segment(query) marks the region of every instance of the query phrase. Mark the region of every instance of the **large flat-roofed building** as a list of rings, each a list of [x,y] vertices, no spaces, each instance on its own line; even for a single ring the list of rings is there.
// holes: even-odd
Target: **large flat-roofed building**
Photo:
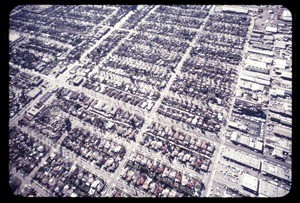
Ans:
[[[281,73],[281,78],[289,80],[293,79],[292,78],[292,73],[291,72],[283,71]]]
[[[223,6],[222,8],[222,12],[231,12],[243,14],[248,14],[249,10],[248,9],[234,6]]]
[[[283,152],[284,152],[282,148],[276,147],[275,147],[272,153],[273,156],[280,159],[285,159]]]
[[[83,81],[84,80],[83,77],[79,76],[76,76],[74,80],[73,79],[73,83],[75,86],[79,86]]]
[[[23,10],[25,11],[34,13],[39,14],[43,12],[45,10],[52,7],[50,6],[52,5],[29,5],[25,7],[24,8]]]
[[[253,59],[247,59],[246,62],[246,64],[252,66],[257,67],[262,69],[266,69],[267,67],[266,63],[261,61],[251,60]]]
[[[234,121],[229,121],[228,125],[232,128],[237,129],[243,132],[247,132],[247,128],[244,124],[240,123],[232,122]]]
[[[278,166],[274,164],[267,161],[263,161],[262,163],[262,167],[261,171],[266,174],[270,175],[281,180],[282,180],[286,181],[291,182],[291,169],[287,169],[282,167],[283,166]]]
[[[27,97],[28,96],[34,99],[40,94],[42,93],[42,90],[38,88],[35,88],[31,90],[27,93]]]
[[[228,148],[223,153],[223,157],[224,157],[231,160],[236,162],[242,165],[245,165],[254,169],[259,170],[260,170],[261,166],[261,160],[254,156],[248,154],[239,150],[235,151],[234,149]]]
[[[257,177],[250,175],[246,173],[244,173],[243,176],[242,182],[241,186],[245,189],[255,194],[257,194],[259,186],[259,181]]]
[[[265,80],[251,76],[246,75],[242,75],[239,77],[243,80],[244,80],[256,83],[263,85],[267,85],[268,86],[270,85],[270,81]]]
[[[292,21],[292,15],[290,11],[288,10],[284,10],[282,14],[282,19],[286,21]]]
[[[265,29],[265,31],[275,33],[277,33],[277,27],[267,26]]]
[[[263,50],[257,49],[251,49],[250,47],[249,51],[250,53],[261,54],[269,56],[273,56],[274,54],[274,52],[272,51]]]
[[[271,79],[270,75],[259,73],[246,70],[243,70],[241,73],[241,74],[257,78],[268,81],[270,81],[270,77]]]
[[[264,90],[264,86],[257,83],[254,83],[247,81],[240,80],[238,83],[238,85],[242,88],[249,90],[256,91],[262,91]]]
[[[38,114],[40,110],[34,107],[30,109],[29,108],[28,113],[32,116],[36,116]]]
[[[246,70],[248,70],[261,73],[265,74],[269,74],[270,71],[268,69],[264,69],[252,66],[248,66],[247,65]]]
[[[284,110],[282,109],[277,108],[273,107],[271,107],[270,106],[269,111],[280,114],[284,114]]]
[[[292,132],[291,128],[286,128],[278,126],[275,126],[274,129],[274,131],[273,131],[275,135],[277,135],[285,137],[291,139],[292,137]]]
[[[287,65],[287,61],[283,59],[274,59],[274,61],[273,66],[280,69],[285,69],[285,68]]]
[[[273,136],[268,136],[266,139],[265,145],[269,147],[274,148],[274,149],[278,147],[282,148],[284,152],[288,153],[290,156],[292,153],[291,148],[292,144],[291,140],[284,139],[279,137],[274,136],[272,137]]]
[[[257,140],[252,139],[248,136],[242,135],[238,135],[238,133],[237,132],[233,132],[231,136],[230,140],[234,143],[240,144],[247,148],[249,148],[253,150],[256,150],[260,152],[263,150],[263,143]]]
[[[289,191],[284,188],[278,186],[277,183],[274,183],[268,182],[264,180],[260,180],[259,188],[259,192],[258,192],[259,197],[281,197],[287,195]]]
[[[267,64],[271,64],[273,62],[273,58],[265,56],[258,55],[253,53],[249,53],[248,58],[249,59],[257,61],[264,62]]]

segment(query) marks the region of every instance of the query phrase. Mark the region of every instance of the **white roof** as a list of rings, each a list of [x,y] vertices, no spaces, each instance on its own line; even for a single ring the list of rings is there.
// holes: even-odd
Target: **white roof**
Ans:
[[[258,170],[260,169],[261,164],[261,160],[254,156],[252,156],[246,153],[244,153],[241,151],[235,151],[234,149],[230,148],[229,148],[225,151],[224,151],[222,156],[234,160],[239,163],[241,163],[245,165],[249,166]]]
[[[281,73],[282,78],[283,77],[292,78],[292,73],[290,72],[285,72],[287,71]]]
[[[274,27],[268,26],[264,29],[269,32],[275,32],[273,33],[277,32],[277,27]]]
[[[93,188],[95,188],[100,182],[100,180],[97,180],[93,182],[91,186]]]
[[[292,15],[290,11],[288,10],[284,10],[283,12],[283,16],[286,17],[292,17]]]
[[[38,88],[34,88],[34,89],[29,91],[27,94],[27,96],[32,97],[32,98],[37,96],[37,95],[41,93],[42,90]]]
[[[278,190],[277,189],[278,187],[274,184],[270,183],[272,182],[266,182],[268,181],[261,180],[260,182],[259,193],[260,195],[264,195],[266,197],[277,197],[278,193],[277,195]]]
[[[246,63],[251,66],[252,66],[264,69],[266,68],[266,63],[261,61],[256,61],[251,59],[247,59]]]
[[[256,141],[254,147],[256,149],[262,151],[263,147],[263,143],[259,141]]]
[[[228,125],[232,127],[239,128],[239,126],[236,122],[232,121],[230,121],[229,120]]]
[[[276,94],[282,96],[284,96],[285,90],[283,89],[276,89]]]
[[[19,37],[20,39],[20,35],[19,35],[15,33],[10,32],[9,35],[9,39],[10,41],[14,41],[18,39]]]
[[[275,165],[275,163],[271,163],[263,160],[262,169],[261,171],[272,175],[285,180],[290,181],[291,181],[291,169],[287,169],[280,166]]]
[[[254,72],[246,70],[242,70],[241,74],[247,76],[249,76],[265,80],[270,81],[270,75],[264,74],[262,73]]]
[[[273,56],[274,54],[274,52],[272,51],[262,50],[258,49],[254,49],[250,48],[249,51],[250,52],[255,53],[262,54],[270,56]]]
[[[71,172],[75,171],[77,167],[75,166],[77,165],[72,165],[71,169],[70,170]]]
[[[238,13],[242,13],[246,14],[248,13],[248,9],[243,8],[234,6],[230,6],[224,5],[222,9],[222,11],[229,11]]]
[[[284,69],[287,65],[287,61],[283,59],[274,59],[274,66],[279,68]]]
[[[259,181],[257,177],[244,173],[242,182],[242,186],[252,190],[253,191],[257,192],[258,188]]]
[[[273,59],[274,58],[268,57],[263,57],[262,56],[261,61],[267,63],[271,63]]]
[[[261,85],[256,83],[252,83],[251,88],[251,89],[255,91],[260,90],[262,91],[264,87],[264,86]]]
[[[119,152],[121,150],[121,146],[118,146],[114,148],[114,152]]]
[[[286,20],[291,21],[292,19],[292,15],[290,11],[288,10],[284,10],[282,16],[284,20]]]

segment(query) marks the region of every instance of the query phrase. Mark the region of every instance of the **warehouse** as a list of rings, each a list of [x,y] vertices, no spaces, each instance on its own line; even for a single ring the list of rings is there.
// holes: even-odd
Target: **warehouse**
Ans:
[[[274,183],[268,182],[264,180],[260,180],[259,189],[259,197],[282,197],[286,195],[289,191],[284,188],[282,188],[277,185],[276,184],[278,183]]]
[[[269,51],[256,49],[249,49],[249,51],[250,53],[261,54],[269,56],[273,56],[274,54],[274,52],[273,51]]]
[[[222,11],[223,12],[231,12],[243,14],[248,14],[249,10],[244,8],[229,6],[223,6]]]
[[[284,181],[291,182],[291,169],[286,169],[281,166],[278,166],[272,163],[266,161],[262,161],[262,170],[261,168],[262,174],[267,174],[271,176],[272,177],[279,178],[279,179]]]
[[[30,90],[27,94],[27,96],[32,97],[30,98],[35,99],[38,95],[42,93],[42,90],[38,88],[34,88],[36,89]]]
[[[223,152],[223,157],[227,158],[228,159],[232,160],[242,165],[244,165],[252,168],[259,171],[261,166],[261,162],[258,158],[242,152],[243,151],[239,151],[241,150],[236,151],[232,149],[227,149],[227,150]]]
[[[289,80],[292,80],[292,73],[290,72],[283,71],[285,72],[283,72],[282,70],[281,74],[281,78]]]
[[[259,182],[258,178],[253,176],[246,173],[243,174],[242,184],[241,184],[244,189],[255,194],[257,194],[259,186]]]
[[[275,33],[277,33],[278,30],[277,27],[267,26],[265,29],[265,31]]]
[[[285,137],[291,139],[292,137],[292,132],[291,128],[284,128],[279,126],[275,126],[274,129],[274,134],[277,135]]]

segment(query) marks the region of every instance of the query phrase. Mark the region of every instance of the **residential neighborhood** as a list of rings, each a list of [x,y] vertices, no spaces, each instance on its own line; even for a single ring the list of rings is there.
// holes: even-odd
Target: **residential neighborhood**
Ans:
[[[290,192],[292,184],[292,115],[292,80],[294,76],[292,69],[292,12],[280,5],[20,5],[12,10],[9,17],[9,141],[9,185],[12,195],[27,197],[166,197],[282,197]]]

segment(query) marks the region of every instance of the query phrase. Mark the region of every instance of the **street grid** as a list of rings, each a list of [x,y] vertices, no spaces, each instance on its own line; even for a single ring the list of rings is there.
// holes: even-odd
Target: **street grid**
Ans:
[[[258,152],[233,144],[227,136],[234,130],[227,124],[234,118],[242,119],[235,111],[235,105],[238,98],[236,92],[245,90],[240,87],[241,73],[247,65],[246,60],[256,22],[256,16],[241,14],[246,24],[240,25],[248,31],[240,30],[241,37],[230,33],[240,29],[228,18],[222,22],[215,21],[216,15],[227,16],[220,11],[221,6],[192,6],[186,8],[156,5],[146,9],[141,6],[144,11],[133,29],[128,29],[130,18],[136,11],[129,7],[107,6],[89,8],[107,12],[99,23],[84,21],[90,13],[76,13],[79,7],[88,9],[88,6],[70,6],[66,16],[61,17],[68,26],[75,25],[81,32],[72,29],[67,32],[78,36],[82,43],[90,37],[91,41],[80,53],[78,60],[74,59],[73,53],[80,45],[63,43],[54,38],[48,40],[46,36],[25,29],[31,26],[44,30],[57,29],[63,32],[63,26],[57,22],[65,8],[60,6],[46,7],[40,11],[26,11],[26,5],[11,13],[11,32],[18,36],[26,37],[20,43],[12,45],[12,56],[17,53],[9,62],[10,68],[17,73],[10,73],[10,81],[14,81],[15,75],[20,77],[16,83],[34,89],[29,81],[20,76],[23,73],[42,79],[41,93],[25,102],[18,112],[10,115],[9,126],[11,132],[18,131],[41,144],[50,148],[27,175],[17,170],[15,160],[10,160],[10,173],[22,181],[20,188],[31,186],[39,196],[83,196],[110,197],[115,196],[148,197],[197,196],[201,197],[224,196],[259,196],[241,187],[242,174],[247,173],[266,181],[274,182],[272,177],[227,160],[223,155],[225,149],[241,150],[249,154],[283,167],[290,169],[292,162],[275,159],[264,152]],[[186,67],[194,61],[198,61],[196,66],[207,67],[208,61],[213,61],[213,66],[221,65],[232,71],[231,82],[221,91],[228,92],[228,99],[213,103],[213,97],[209,97],[204,93],[208,83],[199,85],[199,94],[195,96],[186,92],[194,92],[190,86],[185,93],[181,88],[181,80],[203,77],[212,84],[218,84],[217,79],[211,79],[210,74],[204,76],[197,72],[192,73]],[[241,45],[232,47],[228,57],[237,57],[225,60],[217,54],[205,53],[201,49],[202,45],[215,52],[224,49],[219,46],[214,47],[202,40],[203,34],[224,25],[226,33],[219,32],[218,35],[225,37],[236,37]],[[162,79],[163,83],[154,85],[148,81],[151,77],[145,73],[140,75],[122,74],[117,67],[105,68],[110,60],[119,65],[121,60],[124,65],[141,64],[147,68],[160,69],[171,76]],[[162,165],[177,174],[186,174],[188,186],[179,181],[176,190],[168,185],[169,179],[154,176],[156,172],[144,172],[144,166],[133,159],[141,154],[150,166],[158,164],[154,171],[160,170],[158,165]],[[183,42],[189,46],[181,52],[176,52],[155,46],[143,44],[143,40],[134,41],[129,39],[142,34],[156,36],[174,43]],[[167,35],[151,30],[142,31],[146,27],[156,23],[163,19],[176,19],[172,9],[180,11],[182,19],[198,22],[192,28],[176,21],[159,25],[161,29],[169,30]],[[86,171],[87,177],[97,179],[103,182],[103,188],[91,187],[89,182],[78,183],[78,171]],[[173,155],[175,150],[202,162],[196,168],[193,161],[185,161]],[[70,175],[59,168],[57,172],[51,169],[57,161],[63,165],[68,172],[73,165],[78,168]],[[140,186],[149,176],[157,189],[151,190]],[[59,177],[58,185],[68,181],[68,186],[51,187],[47,180]],[[161,133],[154,129],[155,124],[160,129],[168,128],[179,137],[175,138],[165,132]],[[33,42],[50,45],[54,49],[48,49],[32,45],[26,50],[27,43]],[[177,99],[179,106],[186,105],[191,107],[183,110],[174,105],[166,105],[169,100]],[[30,65],[23,63],[19,53],[23,51],[34,58],[28,58]],[[259,127],[257,133],[262,131],[267,132],[267,124],[272,122],[268,113],[263,127]],[[288,192],[291,184],[281,181],[274,184]],[[35,23],[33,19],[27,22],[21,19],[22,14],[31,19],[37,14],[42,20]],[[202,143],[201,148],[190,149],[193,139]],[[100,146],[80,146],[81,141],[92,141]],[[199,10],[202,16],[198,18],[187,16],[189,11],[193,13]],[[99,29],[107,31],[98,38],[91,35]],[[84,138],[75,130],[89,131],[89,136]],[[134,174],[128,183],[123,177],[127,177],[129,168]],[[97,113],[94,106],[99,100],[102,105],[102,109]],[[70,74],[72,69],[81,66],[81,73]],[[116,155],[116,146],[120,146],[124,151],[122,155]],[[29,67],[39,63],[39,67],[47,67],[41,71]],[[39,100],[48,93],[52,94],[44,103]],[[151,143],[163,143],[158,148],[150,147]],[[196,105],[204,108],[198,112],[192,110]],[[66,119],[71,123],[71,131],[67,130]],[[12,149],[18,152],[19,146],[10,147],[10,158]],[[266,145],[268,136],[260,135]],[[78,15],[78,21],[73,17],[68,19],[68,15]],[[213,85],[214,95],[221,95]],[[108,46],[105,40],[117,41]],[[24,28],[17,29],[17,23],[23,24]],[[266,91],[267,98],[271,98],[271,91]],[[118,37],[117,32],[124,32],[124,36]],[[101,58],[93,57],[101,51]],[[231,13],[235,18],[240,18],[238,14]],[[212,147],[212,152],[207,149],[207,144]],[[190,32],[185,39],[183,32]],[[77,85],[76,78],[83,78]],[[37,115],[29,115],[37,109]],[[108,160],[112,160],[112,164],[107,167]],[[60,70],[63,67],[67,67],[61,74]],[[85,84],[92,84],[92,90]],[[20,89],[22,95],[27,91]],[[165,64],[175,58],[171,64]],[[10,92],[15,91],[13,89],[10,84]],[[183,136],[182,141],[175,140]],[[124,52],[124,47],[131,48]],[[149,105],[149,110],[142,107]],[[128,163],[133,161],[134,167]],[[69,91],[65,96],[63,91]],[[148,53],[150,59],[145,58]],[[127,114],[127,121],[123,116]],[[102,147],[97,143],[104,143]],[[270,75],[274,74],[272,68]],[[62,51],[64,56],[60,57]],[[112,143],[114,147],[110,149]]]

